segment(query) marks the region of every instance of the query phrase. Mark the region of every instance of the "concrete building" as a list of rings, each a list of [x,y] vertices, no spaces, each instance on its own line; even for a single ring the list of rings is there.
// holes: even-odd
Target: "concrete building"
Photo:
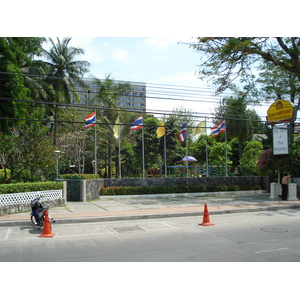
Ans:
[[[145,112],[146,110],[146,83],[138,82],[126,82],[130,84],[131,90],[118,97],[117,104],[120,108],[124,108],[130,110],[135,110]],[[80,103],[90,105],[94,104],[93,100],[95,96],[99,90],[99,86],[95,83],[93,79],[84,79],[88,86],[88,88],[84,89],[80,87],[77,88],[77,92],[80,98]],[[120,83],[125,83],[122,81],[114,80],[117,84]],[[72,102],[75,102],[74,97]]]

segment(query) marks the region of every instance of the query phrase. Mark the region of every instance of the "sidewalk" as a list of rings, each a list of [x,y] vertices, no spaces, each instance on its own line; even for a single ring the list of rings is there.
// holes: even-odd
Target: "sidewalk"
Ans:
[[[244,191],[240,192],[230,192],[208,193],[186,194],[143,195],[125,196],[102,196],[97,200],[85,202],[68,202],[66,206],[60,207],[50,208],[51,217],[55,219],[57,224],[88,222],[127,220],[151,218],[175,217],[188,216],[197,216],[202,217],[204,208],[204,204],[207,204],[210,215],[218,214],[247,212],[256,211],[266,211],[286,209],[296,209],[300,208],[300,201],[281,201],[281,199],[269,200],[270,194],[262,191]],[[0,226],[18,226],[30,224],[30,212],[0,216]]]

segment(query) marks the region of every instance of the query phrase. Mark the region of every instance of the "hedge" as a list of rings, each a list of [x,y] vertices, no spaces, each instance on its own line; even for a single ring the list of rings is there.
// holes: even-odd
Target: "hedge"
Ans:
[[[202,185],[197,186],[147,186],[125,187],[109,187],[100,189],[100,195],[106,196],[107,195],[129,195],[152,194],[185,193],[210,192],[228,191],[251,190],[259,190],[262,188],[259,186],[252,186],[244,187],[246,186],[228,185],[208,186]]]
[[[61,175],[59,176],[63,178],[64,179],[83,179],[81,180],[99,179],[99,174],[63,174],[65,175]]]
[[[1,194],[21,193],[26,192],[40,191],[51,190],[56,190],[61,189],[63,188],[63,184],[62,182],[58,182],[52,181],[54,182],[40,182],[26,183],[6,184],[0,184],[0,194]]]

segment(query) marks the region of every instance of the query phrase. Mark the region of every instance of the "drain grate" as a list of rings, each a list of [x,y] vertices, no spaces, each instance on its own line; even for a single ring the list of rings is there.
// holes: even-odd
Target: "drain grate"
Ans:
[[[138,226],[132,226],[130,227],[118,227],[112,228],[119,233],[134,231],[143,231],[145,230]]]

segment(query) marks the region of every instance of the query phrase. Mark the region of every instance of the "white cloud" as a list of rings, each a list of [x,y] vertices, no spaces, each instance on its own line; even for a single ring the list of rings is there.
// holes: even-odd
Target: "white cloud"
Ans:
[[[151,38],[147,38],[145,41],[146,44],[152,46],[154,46],[159,49],[166,48],[171,44],[175,44],[179,41],[178,38],[159,37],[153,37]]]
[[[177,37],[155,37],[147,38],[145,41],[146,44],[152,46],[156,47],[158,49],[164,49],[171,45],[175,45],[179,42],[183,41],[187,42],[191,40],[191,38],[189,37],[175,36]]]
[[[178,73],[161,77],[160,77],[155,80],[154,81],[158,83],[162,83],[176,85],[194,86],[198,87],[203,86],[203,84],[201,80],[199,80],[194,72],[182,72]]]
[[[117,49],[113,50],[112,54],[114,59],[118,60],[125,63],[131,62],[133,60],[130,58],[130,54],[125,50],[121,49]]]

